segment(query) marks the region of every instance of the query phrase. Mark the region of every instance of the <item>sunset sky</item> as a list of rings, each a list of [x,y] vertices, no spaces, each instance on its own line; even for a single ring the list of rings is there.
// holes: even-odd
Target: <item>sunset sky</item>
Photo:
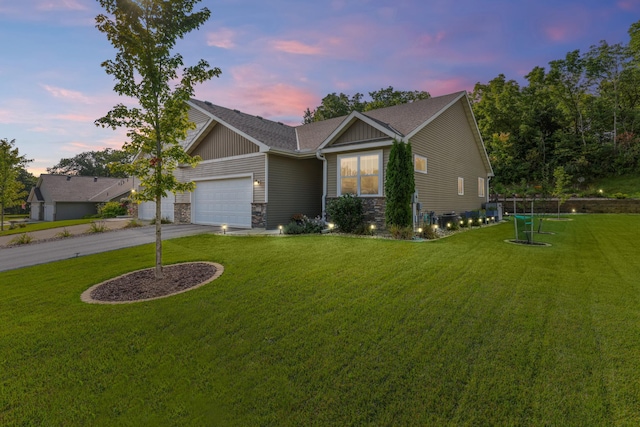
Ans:
[[[189,66],[201,58],[222,69],[222,76],[196,88],[196,98],[290,124],[300,124],[304,109],[316,107],[328,92],[365,93],[391,85],[397,90],[426,90],[435,96],[462,90],[472,90],[476,82],[486,83],[501,73],[520,82],[534,66],[543,66],[575,49],[585,50],[602,40],[627,43],[629,26],[640,19],[640,0],[399,0],[391,1],[357,0],[309,1],[295,0],[203,0],[197,8],[208,7],[213,14],[203,28],[187,35],[177,46]],[[115,50],[94,26],[94,18],[101,10],[96,0],[0,0],[0,138],[14,139],[21,153],[34,160],[29,169],[36,176],[63,159],[87,151],[122,147],[125,132],[96,128],[93,122],[120,101],[113,91],[113,81],[100,66],[101,61],[115,57]]]

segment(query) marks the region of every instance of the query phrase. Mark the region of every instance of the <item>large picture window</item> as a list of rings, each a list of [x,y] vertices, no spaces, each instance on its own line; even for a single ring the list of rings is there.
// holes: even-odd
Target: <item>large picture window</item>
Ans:
[[[368,152],[355,155],[344,155],[338,156],[338,195],[348,194],[352,194],[360,196],[378,196],[382,194],[381,173],[382,152]]]

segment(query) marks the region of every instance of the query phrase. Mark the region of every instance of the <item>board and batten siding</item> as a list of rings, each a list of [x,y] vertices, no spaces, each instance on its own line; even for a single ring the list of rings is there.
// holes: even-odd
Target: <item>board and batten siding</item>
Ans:
[[[207,134],[190,153],[193,156],[199,155],[204,160],[221,159],[229,157],[255,153],[259,152],[259,147],[248,139],[221,124],[215,124],[211,130]]]
[[[322,162],[316,158],[308,159],[296,159],[270,154],[268,158],[268,188],[269,194],[267,206],[267,229],[274,229],[281,225],[285,225],[289,223],[293,215],[301,213],[313,218],[322,214]]]
[[[387,137],[388,136],[361,120],[356,120],[336,141],[332,143],[332,146],[355,142],[372,140]]]
[[[445,111],[411,138],[412,152],[427,158],[427,174],[415,172],[415,180],[418,198],[422,205],[422,213],[433,211],[437,214],[447,213],[453,211],[457,213],[481,208],[486,199],[478,196],[478,178],[484,178],[486,185],[488,172],[482,159],[485,154],[479,148],[474,137],[475,130],[470,127],[461,99]],[[458,177],[464,178],[464,195],[458,195]]]
[[[265,203],[265,154],[258,153],[254,155],[242,156],[236,158],[205,161],[200,162],[195,168],[187,167],[181,167],[176,170],[176,177],[182,182],[195,181],[197,186],[197,180],[216,179],[222,179],[237,176],[248,176],[252,174],[254,180],[260,180],[262,184],[253,186],[253,203]],[[176,203],[191,203],[190,193],[180,193],[176,195]]]
[[[338,155],[344,156],[352,154],[355,155],[365,152],[381,150],[379,148],[372,148],[367,150],[357,151],[347,151],[339,153],[328,153],[324,156],[327,160],[327,197],[337,197],[338,193],[337,182],[338,167],[337,162]],[[382,195],[384,198],[384,183],[386,168],[389,158],[390,150],[390,146],[382,148],[383,152],[382,182],[383,184]]]

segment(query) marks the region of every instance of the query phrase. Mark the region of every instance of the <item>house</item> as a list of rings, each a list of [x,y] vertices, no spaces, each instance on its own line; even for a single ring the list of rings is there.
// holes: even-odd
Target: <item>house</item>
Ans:
[[[196,189],[191,193],[181,193],[163,200],[163,216],[170,216],[176,222],[274,229],[289,222],[292,215],[300,213],[313,217],[324,214],[327,204],[343,194],[352,193],[364,199],[366,220],[384,227],[384,174],[393,140],[410,142],[413,147],[416,190],[414,210],[416,221],[423,212],[447,213],[479,209],[488,199],[488,185],[493,172],[465,91],[365,112],[353,112],[346,116],[294,127],[198,100],[191,100],[189,116],[197,127],[187,135],[184,146],[188,154],[201,156],[202,160],[196,168],[181,167],[176,170],[178,180],[196,182]],[[154,203],[150,203],[140,211],[153,212]]]
[[[134,186],[134,178],[119,178],[41,174],[36,184],[31,190],[27,201],[31,207],[31,220],[40,221],[52,221],[72,219],[77,219],[96,214],[98,204],[110,201],[117,201],[129,195]]]

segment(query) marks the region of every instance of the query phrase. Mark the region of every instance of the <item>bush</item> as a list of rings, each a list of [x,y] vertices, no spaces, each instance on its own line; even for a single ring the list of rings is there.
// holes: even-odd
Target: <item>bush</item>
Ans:
[[[360,226],[364,223],[364,217],[362,200],[350,194],[346,194],[337,199],[333,200],[327,207],[327,211],[335,225],[341,232],[350,233],[354,232]]]
[[[102,204],[98,205],[98,216],[102,218],[114,218],[118,216],[122,216],[127,214],[127,207],[126,203],[111,201],[113,202],[109,202]]]
[[[90,224],[89,232],[92,233],[99,233],[107,231],[107,227],[103,221],[95,221]]]
[[[284,226],[283,230],[284,234],[314,234],[321,233],[324,227],[324,223],[320,217],[316,217],[315,219],[311,220],[305,215],[301,214],[297,214],[292,217],[292,221],[288,224]]]
[[[9,244],[14,245],[18,245],[29,244],[34,239],[29,234],[25,233],[23,233],[9,242]]]
[[[170,224],[173,222],[167,217],[162,217],[161,220],[161,224]],[[156,223],[156,219],[154,217],[150,222],[151,225],[153,225]]]
[[[135,219],[131,219],[125,226],[124,228],[126,229],[131,228],[135,228],[145,226],[141,222]]]
[[[408,240],[412,239],[414,233],[412,226],[399,226],[394,224],[390,226],[389,231],[391,235],[394,239]]]
[[[423,232],[419,233],[419,237],[430,240],[433,240],[439,238],[439,236],[434,226],[431,226],[425,223],[422,227],[422,231]]]
[[[626,194],[619,192],[612,194],[612,197],[618,199],[627,199],[629,196]]]

